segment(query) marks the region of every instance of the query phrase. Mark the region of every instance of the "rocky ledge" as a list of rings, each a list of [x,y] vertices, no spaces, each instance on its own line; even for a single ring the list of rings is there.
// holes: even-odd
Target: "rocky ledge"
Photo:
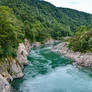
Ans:
[[[84,53],[84,54],[79,52],[75,52],[69,49],[68,47],[68,43],[67,42],[63,42],[59,44],[52,49],[52,51],[59,53],[62,55],[63,55],[76,61],[78,65],[86,67],[92,67],[92,53]]]
[[[27,59],[28,54],[30,50],[32,47],[32,46],[29,41],[25,39],[25,42],[24,43],[20,43],[17,51],[17,57],[16,58],[8,57],[6,58],[2,64],[0,64],[0,92],[12,92],[12,88],[11,87],[10,82],[14,80],[12,79],[19,78],[20,78],[24,76],[23,70],[25,65],[28,65],[29,63]]]
[[[12,92],[11,87],[8,81],[0,74],[0,92],[11,92],[11,90]]]

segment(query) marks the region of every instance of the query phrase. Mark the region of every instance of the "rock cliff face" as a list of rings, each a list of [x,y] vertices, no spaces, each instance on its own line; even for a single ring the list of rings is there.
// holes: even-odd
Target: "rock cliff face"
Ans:
[[[11,92],[11,90],[12,92],[11,87],[7,80],[0,74],[0,92]]]
[[[27,40],[26,39],[24,43],[20,43],[18,49],[17,54],[17,58],[13,59],[15,58],[9,57],[6,58],[4,63],[0,65],[0,92],[11,92],[11,87],[9,83],[10,82],[14,80],[12,79],[23,77],[24,75],[23,70],[25,65],[28,65],[29,63],[27,59],[28,54],[30,50],[32,47],[29,41]]]
[[[92,53],[85,53],[83,54],[79,52],[75,52],[71,50],[67,47],[68,45],[68,43],[64,42],[63,42],[59,44],[52,49],[52,51],[58,52],[59,53],[74,60],[76,61],[78,65],[86,67],[92,67]]]

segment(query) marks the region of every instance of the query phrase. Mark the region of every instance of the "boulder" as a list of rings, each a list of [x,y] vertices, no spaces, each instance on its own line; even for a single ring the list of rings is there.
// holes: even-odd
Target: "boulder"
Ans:
[[[0,74],[0,92],[11,92],[11,87],[8,81]]]

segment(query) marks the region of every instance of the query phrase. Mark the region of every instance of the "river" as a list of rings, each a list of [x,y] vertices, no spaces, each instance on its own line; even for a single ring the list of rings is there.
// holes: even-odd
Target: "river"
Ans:
[[[23,78],[14,80],[12,84],[14,88],[20,92],[92,92],[92,73],[91,69],[77,68],[75,63],[76,62],[72,63],[72,60],[60,55],[56,53],[51,51],[53,45],[49,45],[47,46],[43,46],[35,48],[32,48],[32,49],[29,54],[28,59],[30,61],[30,65],[26,66],[24,70],[25,74],[25,76]]]

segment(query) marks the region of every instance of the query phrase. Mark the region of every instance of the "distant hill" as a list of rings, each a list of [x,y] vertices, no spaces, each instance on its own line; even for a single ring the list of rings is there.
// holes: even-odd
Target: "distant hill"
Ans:
[[[39,23],[43,28],[49,32],[52,37],[56,38],[56,39],[61,37],[62,36],[73,35],[73,34],[76,30],[77,27],[81,25],[87,25],[92,23],[92,15],[87,13],[81,12],[76,10],[65,8],[60,8],[56,7],[53,5],[47,2],[40,0],[42,1],[38,0],[1,0],[1,4],[3,5],[10,6],[8,7],[13,8],[14,12],[15,12],[16,16],[24,22],[26,22],[27,21],[31,28],[30,30],[33,29],[33,25],[35,25],[35,23],[39,22]],[[53,32],[54,30],[54,34]]]

